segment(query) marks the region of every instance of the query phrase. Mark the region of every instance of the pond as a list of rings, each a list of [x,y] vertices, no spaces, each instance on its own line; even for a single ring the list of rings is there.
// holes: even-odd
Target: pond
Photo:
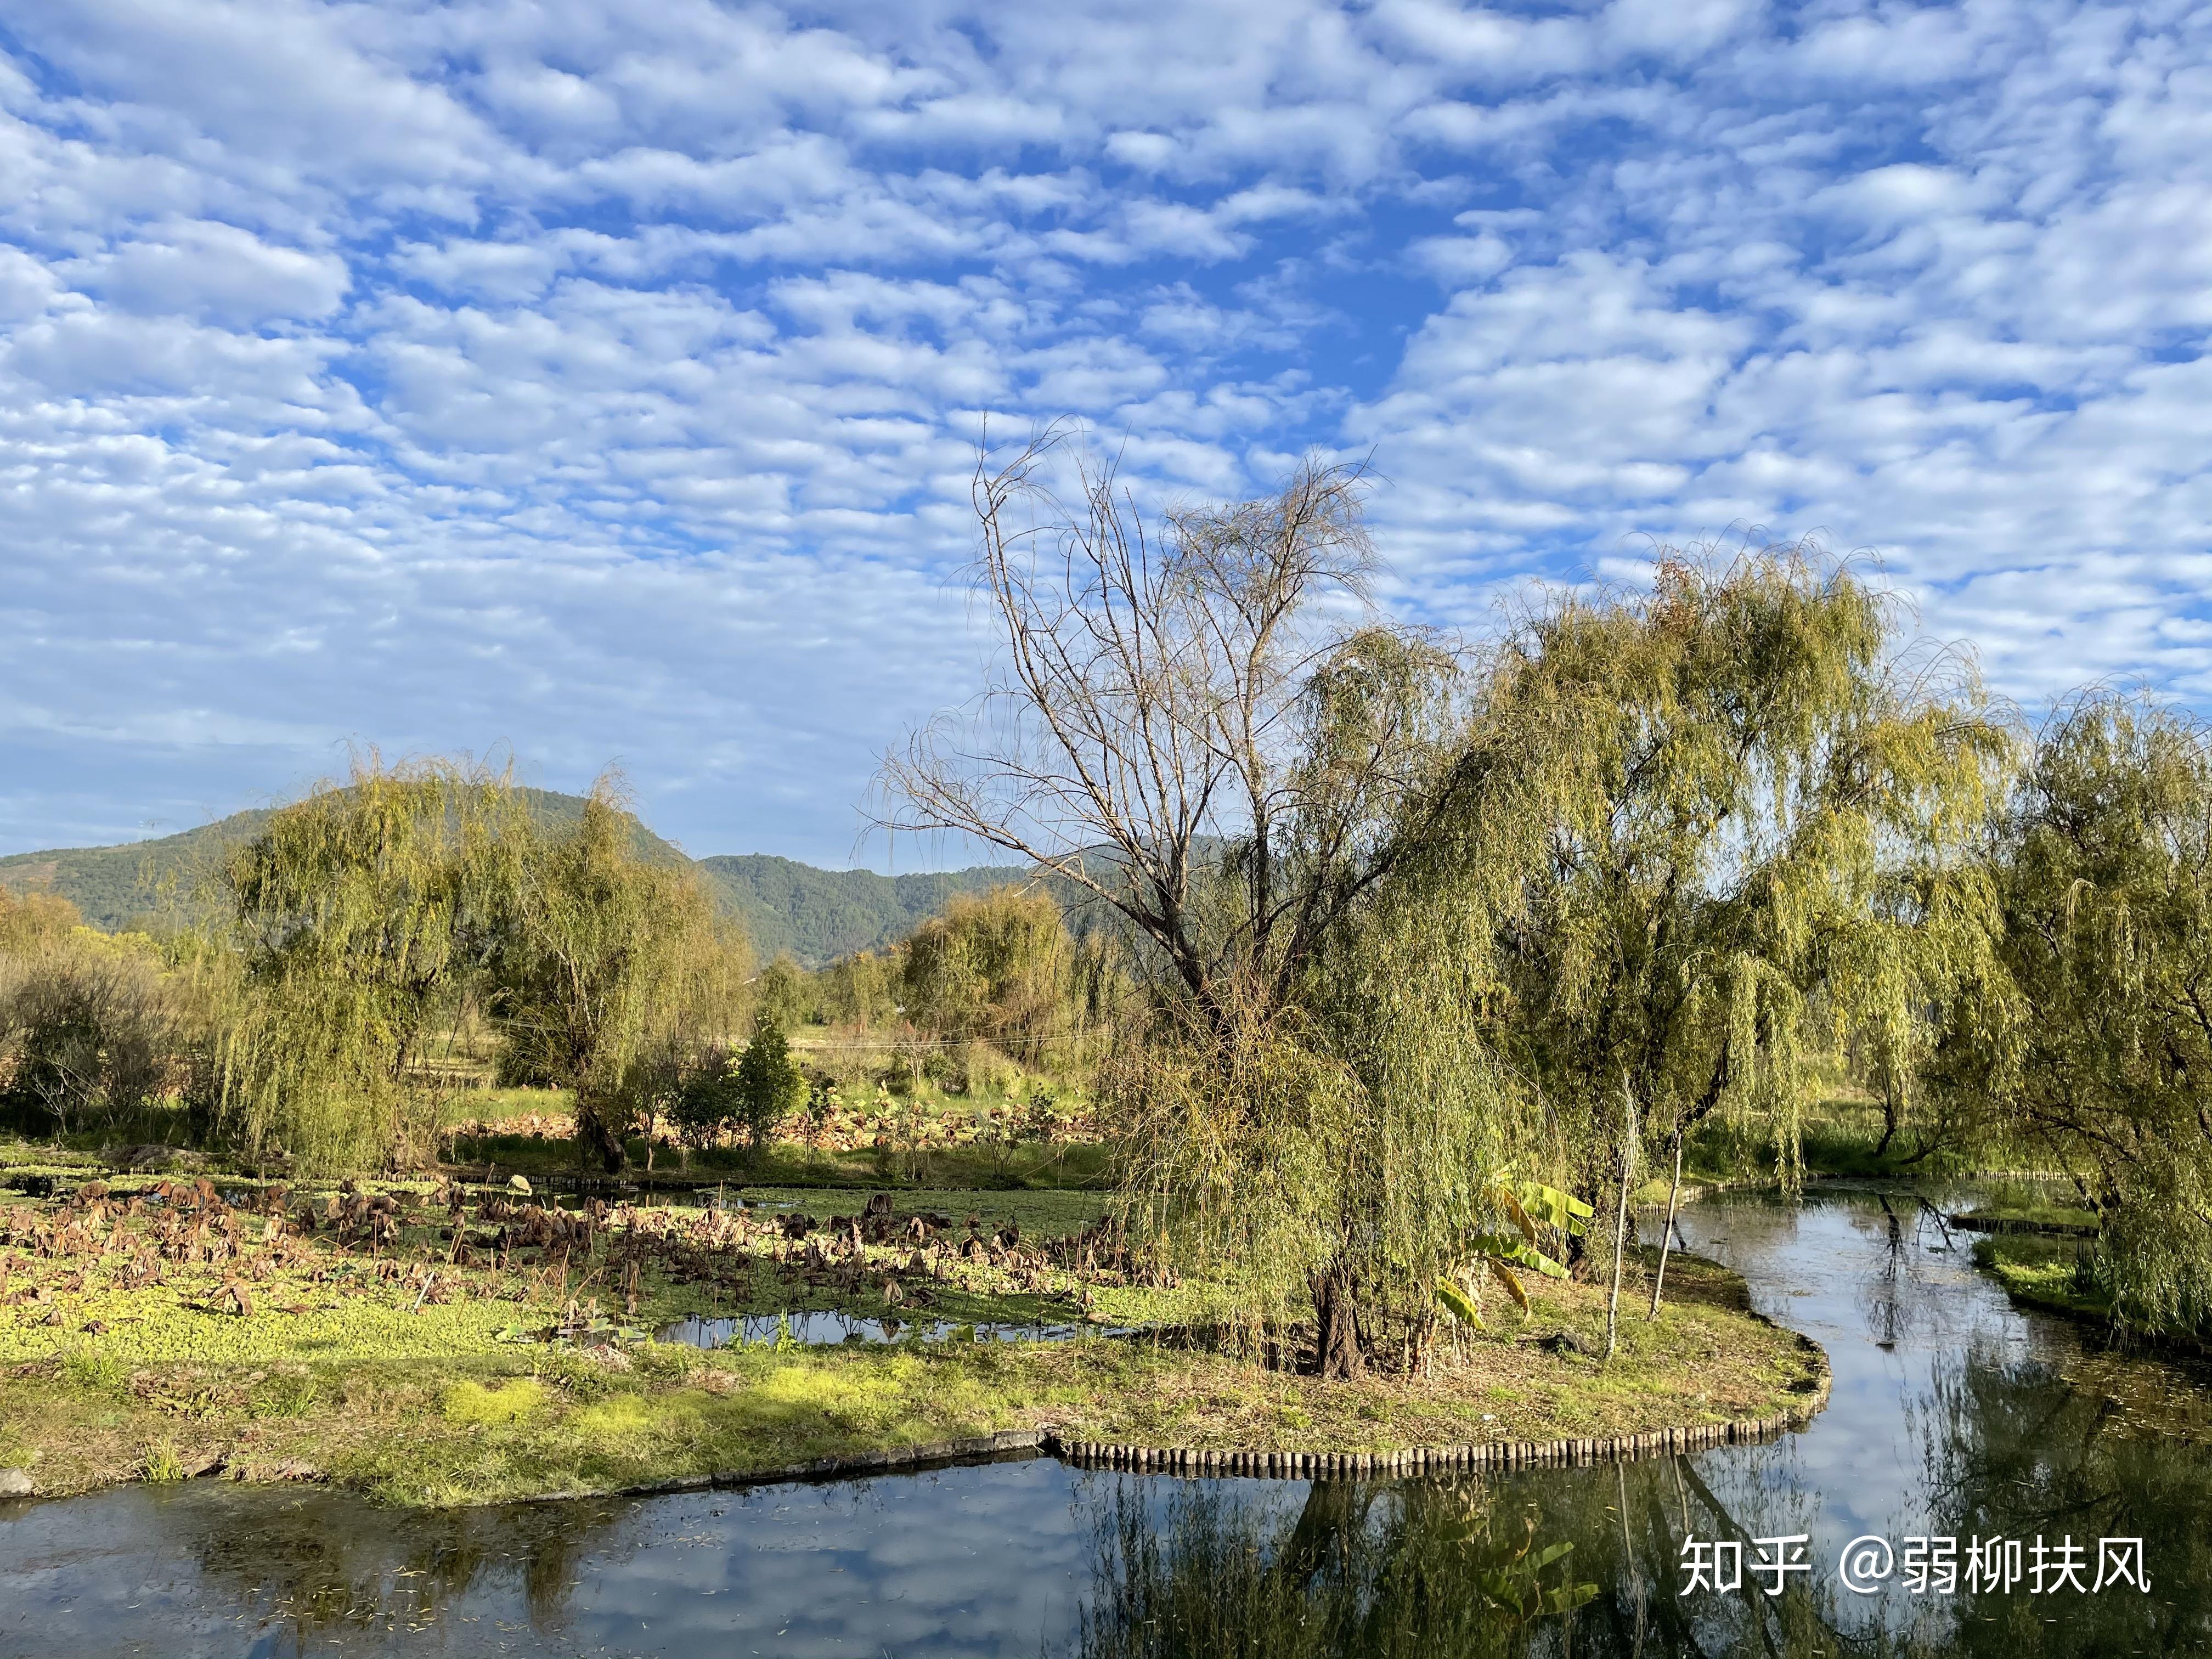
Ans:
[[[912,1340],[939,1343],[968,1330],[977,1341],[1058,1341],[1129,1334],[1125,1328],[1054,1322],[983,1322],[968,1325],[942,1320],[925,1322],[856,1316],[834,1310],[723,1317],[690,1316],[664,1327],[656,1333],[657,1340],[706,1348],[775,1344],[786,1339],[804,1346],[835,1345],[848,1342],[890,1343]]]
[[[1968,1241],[1910,1198],[1860,1191],[1789,1203],[1735,1197],[1692,1206],[1680,1223],[1691,1244],[1743,1270],[1762,1310],[1822,1341],[1834,1366],[1832,1404],[1808,1431],[1776,1442],[1626,1465],[1428,1481],[1209,1481],[1082,1470],[1042,1457],[817,1485],[398,1516],[337,1494],[192,1484],[0,1507],[0,1654],[1146,1656],[1774,1655],[2110,1655],[2202,1651],[2212,1635],[2212,1398],[2199,1371],[2105,1351],[2069,1326],[2020,1313],[1972,1268]],[[1965,1540],[1998,1535],[2025,1541],[2141,1537],[2148,1589],[1969,1589]],[[1747,1571],[1743,1593],[1681,1595],[1684,1541],[1804,1534],[1811,1570],[1771,1599]],[[1915,1594],[1897,1578],[1866,1595],[1838,1583],[1838,1554],[1862,1534],[1960,1539],[1955,1594]]]

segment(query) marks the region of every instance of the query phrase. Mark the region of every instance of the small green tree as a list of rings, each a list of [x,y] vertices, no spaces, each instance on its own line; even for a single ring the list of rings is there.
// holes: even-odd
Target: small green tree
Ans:
[[[715,1042],[684,1066],[666,1107],[667,1116],[688,1149],[704,1149],[740,1119],[735,1063],[726,1047]]]
[[[820,1011],[822,997],[814,975],[809,974],[789,952],[781,953],[774,958],[754,983],[756,1018],[770,1021],[787,1030],[813,1022]]]
[[[735,1116],[756,1152],[764,1148],[783,1115],[807,1103],[807,1087],[805,1077],[791,1058],[787,1040],[781,1027],[771,1019],[763,1019],[738,1062],[734,1074]]]
[[[154,1099],[181,1087],[186,1079],[186,1000],[178,976],[167,972],[155,941],[138,934],[108,935],[76,924],[76,911],[68,902],[33,894],[20,900],[0,889],[0,1101],[50,1120],[58,1137],[95,1127],[112,1127]]]

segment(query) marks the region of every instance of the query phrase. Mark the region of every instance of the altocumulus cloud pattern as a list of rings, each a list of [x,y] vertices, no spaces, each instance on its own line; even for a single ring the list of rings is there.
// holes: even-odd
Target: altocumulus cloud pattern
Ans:
[[[969,550],[965,485],[981,417],[1011,435],[1061,414],[1092,422],[1146,490],[1217,495],[1261,487],[1304,447],[1376,459],[1376,520],[1404,609],[1464,624],[1517,580],[1629,574],[1645,535],[1698,536],[1749,523],[1878,550],[1934,633],[1976,638],[1998,686],[2028,702],[2096,675],[2141,676],[2201,702],[2212,634],[2212,7],[2180,3],[1802,4],[1655,0],[1492,9],[1426,0],[820,5],[263,0],[20,0],[0,14],[0,851],[180,827],[331,769],[348,736],[400,750],[512,744],[536,781],[573,786],[619,756],[650,818],[692,848],[842,858],[874,750],[971,684],[980,641],[949,581]]]

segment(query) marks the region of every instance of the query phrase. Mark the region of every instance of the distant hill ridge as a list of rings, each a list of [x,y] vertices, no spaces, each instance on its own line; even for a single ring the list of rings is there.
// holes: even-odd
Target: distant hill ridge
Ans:
[[[786,951],[811,969],[842,956],[896,943],[957,895],[1027,880],[1031,873],[1018,866],[993,866],[890,877],[864,870],[832,871],[768,854],[717,855],[695,861],[712,893],[744,927],[763,963]],[[0,886],[52,891],[72,901],[92,926],[112,931],[161,907],[162,892],[185,888],[203,872],[211,872],[231,848],[255,835],[273,809],[252,809],[178,835],[113,846],[45,850],[0,857]],[[583,806],[583,798],[556,792],[527,791],[533,807],[554,822],[573,817]],[[640,824],[641,848],[675,860],[684,855]]]

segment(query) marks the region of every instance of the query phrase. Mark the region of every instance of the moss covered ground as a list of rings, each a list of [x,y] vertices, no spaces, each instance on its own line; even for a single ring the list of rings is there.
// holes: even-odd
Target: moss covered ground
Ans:
[[[1199,1448],[1374,1451],[1478,1440],[1609,1434],[1768,1414],[1802,1400],[1818,1364],[1791,1336],[1745,1313],[1741,1281],[1715,1266],[1675,1257],[1668,1308],[1655,1324],[1625,1309],[1621,1352],[1602,1363],[1603,1294],[1595,1285],[1545,1284],[1528,1310],[1446,1346],[1425,1375],[1334,1383],[1172,1340],[1093,1336],[1053,1343],[976,1341],[960,1324],[984,1321],[1174,1324],[1189,1293],[1143,1271],[1082,1194],[910,1194],[863,1222],[844,1194],[786,1194],[805,1210],[549,1209],[520,1194],[403,1184],[295,1194],[251,1182],[108,1176],[73,1165],[50,1194],[0,1194],[0,1464],[26,1470],[40,1492],[217,1474],[244,1480],[329,1479],[401,1504],[446,1504],[634,1486],[1053,1424],[1071,1437]],[[823,1308],[907,1320],[904,1340],[805,1349],[787,1342],[706,1351],[651,1336],[679,1316]]]

